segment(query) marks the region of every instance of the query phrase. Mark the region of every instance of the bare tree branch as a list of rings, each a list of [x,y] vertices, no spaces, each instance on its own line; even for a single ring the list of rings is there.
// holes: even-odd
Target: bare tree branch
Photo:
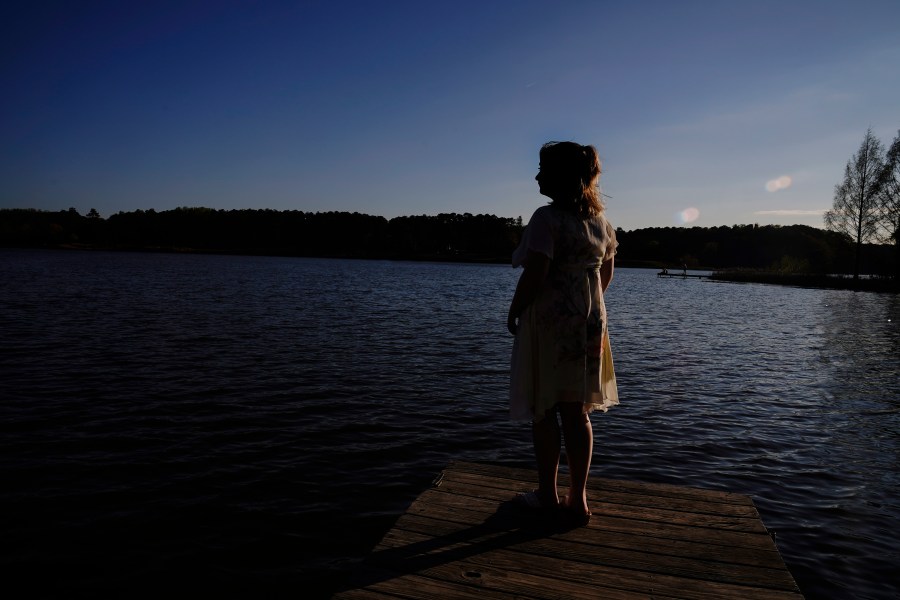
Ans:
[[[900,130],[887,151],[884,163],[876,182],[880,216],[877,237],[882,243],[890,243],[892,240],[896,247],[897,270],[895,276],[900,278]]]
[[[880,224],[883,220],[881,199],[879,193],[879,178],[883,171],[885,162],[883,146],[869,128],[858,150],[848,162],[846,166],[843,181],[835,186],[833,208],[825,213],[824,218],[826,228],[846,235],[855,241],[856,251],[854,278],[858,279],[862,244],[878,239]]]

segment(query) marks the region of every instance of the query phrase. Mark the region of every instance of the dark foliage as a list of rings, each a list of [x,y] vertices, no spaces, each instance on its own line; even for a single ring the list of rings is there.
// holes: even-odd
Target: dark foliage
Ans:
[[[488,215],[448,214],[397,217],[392,220],[358,213],[257,210],[220,210],[194,207],[157,212],[153,210],[121,212],[104,219],[92,210],[86,217],[73,210],[54,212],[25,209],[0,209],[0,247],[63,247],[126,250],[180,251],[297,256],[472,261],[507,263],[522,234],[521,220]],[[853,257],[852,241],[845,235],[802,225],[780,226],[735,225],[731,227],[675,227],[616,230],[620,245],[616,264],[626,266],[717,269],[740,268],[786,273],[852,273]],[[896,257],[889,246],[867,244],[864,248],[862,272],[883,275],[893,273]]]
[[[852,268],[853,251],[850,239],[846,235],[802,225],[781,226],[735,225],[706,228],[698,227],[688,228],[674,227],[641,229],[628,232],[619,230],[617,234],[620,244],[620,257],[658,267],[679,268],[685,264],[690,268],[720,269],[727,268],[741,268],[804,273],[840,273]],[[866,265],[871,273],[882,273],[882,263],[888,258],[883,248],[876,245],[866,245]]]
[[[441,260],[507,261],[518,243],[521,231],[515,220],[486,215],[457,214],[399,217],[389,221],[383,217],[343,212],[312,213],[299,211],[249,210],[223,210],[196,207],[157,212],[153,210],[117,213],[104,220],[95,211],[85,218],[73,210],[54,212],[20,209],[0,210],[0,247],[63,247],[126,250],[180,251],[323,257],[381,258],[411,258]]]

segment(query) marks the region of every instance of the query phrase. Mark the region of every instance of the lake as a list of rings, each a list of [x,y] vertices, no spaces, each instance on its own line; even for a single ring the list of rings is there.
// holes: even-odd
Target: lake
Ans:
[[[173,254],[0,250],[0,466],[4,548],[1,563],[10,589],[21,583],[32,597],[131,597],[189,590],[229,597],[283,597],[336,587],[450,460],[481,461],[534,469],[529,426],[506,418],[511,340],[504,323],[519,271],[508,266]],[[900,509],[900,299],[897,295],[657,278],[654,271],[619,268],[606,297],[621,405],[592,417],[595,433],[593,475],[734,491],[751,496],[806,598],[896,598]]]

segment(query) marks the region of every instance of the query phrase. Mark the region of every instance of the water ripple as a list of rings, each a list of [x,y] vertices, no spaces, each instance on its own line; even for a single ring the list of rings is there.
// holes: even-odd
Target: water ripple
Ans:
[[[204,256],[4,251],[0,253],[0,370],[0,471],[7,483],[0,495],[14,521],[5,523],[4,570],[37,582],[34,595],[116,595],[187,580],[223,596],[278,595],[314,580],[327,586],[351,569],[439,470],[452,460],[488,461],[533,468],[529,428],[506,419],[510,338],[505,332],[505,312],[519,272],[503,266]],[[609,295],[610,325],[622,404],[605,415],[593,415],[596,435],[594,474],[734,491],[752,496],[807,598],[892,598],[898,593],[893,573],[899,555],[892,531],[900,524],[898,457],[900,422],[900,304],[896,296],[660,279],[651,272],[619,269]]]

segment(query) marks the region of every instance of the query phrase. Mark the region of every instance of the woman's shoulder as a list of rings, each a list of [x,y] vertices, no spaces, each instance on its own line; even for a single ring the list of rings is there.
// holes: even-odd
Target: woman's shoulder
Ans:
[[[594,222],[601,226],[604,230],[615,231],[612,225],[606,216],[605,211],[601,211],[591,216]]]
[[[540,218],[546,219],[550,218],[554,212],[554,207],[550,204],[544,204],[536,209],[533,213],[531,219]]]
[[[548,204],[539,207],[533,212],[528,222],[528,226],[534,224],[538,227],[552,227],[558,220],[557,212],[552,205]]]

